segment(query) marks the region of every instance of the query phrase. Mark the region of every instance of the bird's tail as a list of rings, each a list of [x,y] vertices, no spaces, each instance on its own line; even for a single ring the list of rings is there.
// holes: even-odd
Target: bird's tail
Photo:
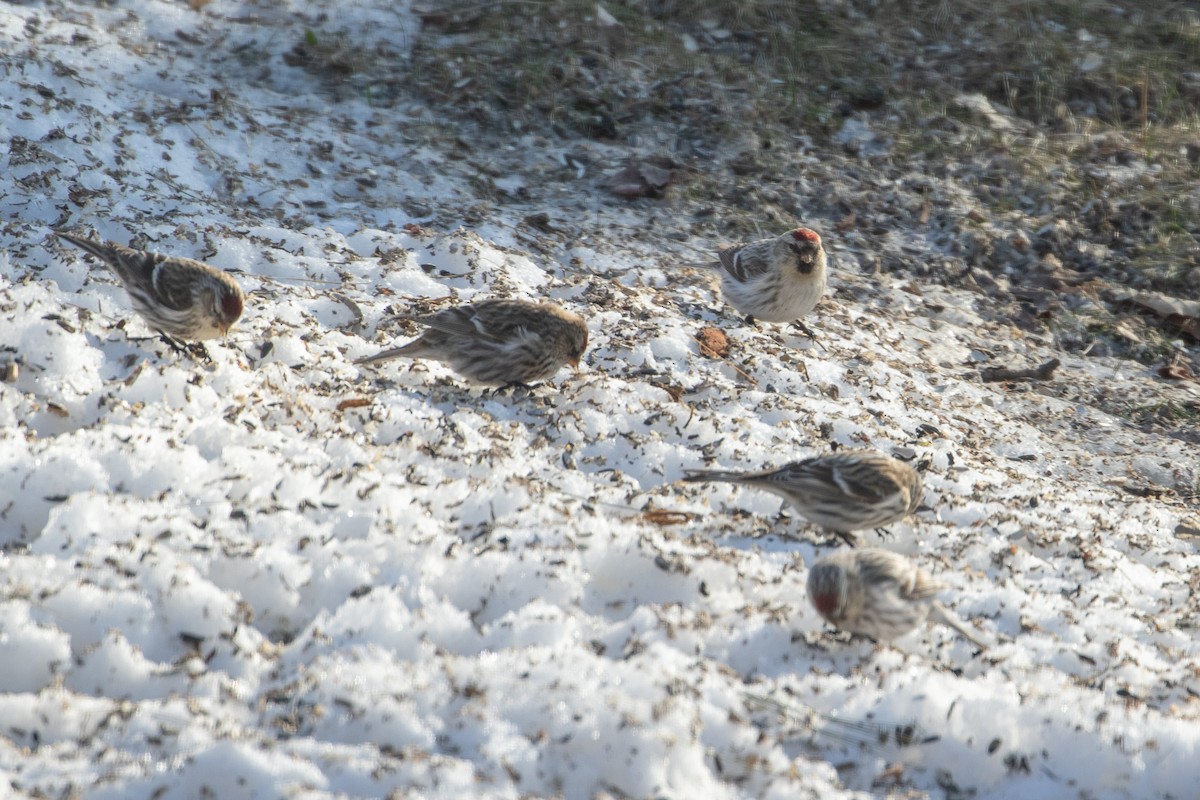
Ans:
[[[424,347],[419,339],[401,346],[382,351],[374,355],[358,358],[353,363],[357,365],[376,363],[400,357],[418,358],[424,355]]]
[[[968,626],[956,615],[939,602],[935,602],[931,607],[930,620],[951,627],[983,651],[994,645]]]
[[[686,470],[682,480],[686,482],[723,482],[742,483],[746,477],[745,473],[730,471]]]
[[[153,271],[163,257],[119,245],[108,243],[76,234],[56,231],[56,235],[82,249],[102,262],[129,287],[153,281]]]
[[[76,234],[58,231],[55,231],[55,235],[73,244],[99,259],[106,262],[111,261],[113,255],[110,247],[103,242]]]

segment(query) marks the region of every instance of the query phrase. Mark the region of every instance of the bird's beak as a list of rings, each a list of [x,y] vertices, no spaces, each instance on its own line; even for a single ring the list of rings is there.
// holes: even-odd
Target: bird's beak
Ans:
[[[581,356],[577,356],[571,359],[567,362],[570,364],[574,372],[578,374],[580,370]]]

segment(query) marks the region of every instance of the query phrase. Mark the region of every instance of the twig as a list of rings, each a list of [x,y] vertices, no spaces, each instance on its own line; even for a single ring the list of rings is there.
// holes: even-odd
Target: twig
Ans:
[[[1035,368],[1013,369],[998,367],[985,368],[980,370],[980,377],[983,382],[995,382],[1019,380],[1048,380],[1056,369],[1060,366],[1060,361],[1055,357]]]
[[[1143,143],[1143,148],[1145,148],[1149,130],[1148,113],[1148,89],[1149,79],[1147,70],[1143,68],[1141,85],[1140,102],[1140,119],[1142,131]]]

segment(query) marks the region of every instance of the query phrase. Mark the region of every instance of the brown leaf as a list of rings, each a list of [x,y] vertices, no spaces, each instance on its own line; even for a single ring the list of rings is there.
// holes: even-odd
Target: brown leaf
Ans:
[[[362,325],[364,318],[363,312],[356,302],[349,297],[339,292],[334,292],[332,296],[346,307],[350,312],[353,319],[350,325]]]
[[[1200,340],[1200,301],[1190,301],[1154,293],[1141,293],[1129,292],[1117,298],[1138,307],[1150,310],[1169,324],[1177,327],[1195,339]]]
[[[1179,380],[1192,380],[1194,376],[1185,364],[1178,363],[1161,366],[1158,371],[1159,376],[1166,379]]]
[[[1021,380],[1049,380],[1055,371],[1060,365],[1060,361],[1055,357],[1034,368],[1023,368],[1015,369],[1000,367],[985,367],[980,370],[981,380],[985,382],[999,382]]]
[[[1047,317],[1061,308],[1060,296],[1058,292],[1046,289],[1024,288],[1014,288],[1010,291],[1012,296],[1031,305],[1039,317]]]
[[[460,10],[446,10],[414,5],[412,11],[420,17],[423,25],[431,29],[439,29],[439,32],[450,33],[460,33],[475,29],[487,6],[475,6]]]
[[[665,188],[673,181],[674,172],[645,163],[629,165],[605,179],[604,184],[609,191],[621,197],[632,199],[643,197],[661,197]]]
[[[367,398],[356,397],[345,399],[339,402],[336,409],[340,412],[347,409],[365,407],[371,405],[371,400]]]
[[[605,184],[609,191],[621,197],[634,198],[645,196],[649,190],[635,167],[626,167],[619,172],[607,178]]]
[[[700,330],[695,337],[700,347],[700,352],[704,355],[711,358],[723,358],[728,355],[730,348],[729,340],[720,329],[710,326]]]
[[[525,216],[522,221],[525,225],[549,233],[556,233],[561,230],[554,226],[551,218],[549,214],[545,212],[538,212]]]
[[[853,229],[857,224],[857,218],[855,212],[852,211],[846,214],[835,223],[834,228],[836,232],[843,233]]]
[[[1113,332],[1128,342],[1135,344],[1141,344],[1142,340],[1134,330],[1129,320],[1120,320],[1113,325]]]
[[[648,185],[656,189],[663,189],[672,182],[674,175],[673,171],[665,169],[649,164],[643,164],[639,167],[639,171],[642,178]]]
[[[1155,498],[1174,495],[1175,493],[1173,489],[1143,482],[1138,482],[1132,479],[1128,479],[1120,481],[1110,482],[1129,494],[1139,497],[1150,497]]]
[[[657,509],[653,509],[643,512],[642,516],[649,522],[662,526],[681,524],[689,522],[692,518],[692,514],[686,512]]]
[[[1050,277],[1054,281],[1057,288],[1064,289],[1072,287],[1081,286],[1093,282],[1097,280],[1096,276],[1091,274],[1062,267],[1051,273]]]

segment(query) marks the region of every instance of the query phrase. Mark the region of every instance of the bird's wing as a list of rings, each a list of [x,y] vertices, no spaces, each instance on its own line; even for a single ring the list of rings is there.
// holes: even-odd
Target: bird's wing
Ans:
[[[934,579],[927,573],[920,569],[915,569],[915,574],[910,586],[905,587],[905,596],[914,600],[921,600],[933,598],[944,588],[942,584]]]
[[[422,324],[447,335],[468,338],[506,348],[539,335],[520,323],[520,318],[509,314],[497,313],[494,307],[469,304],[443,310],[435,314],[416,319]]]
[[[723,246],[717,251],[721,265],[730,275],[740,282],[747,282],[770,271],[770,262],[767,257],[770,245],[764,242],[753,242],[740,244]]]
[[[143,265],[149,267],[149,284],[158,303],[167,308],[174,310],[184,310],[190,308],[194,301],[192,290],[201,276],[210,274],[210,268],[194,260],[183,258],[169,258],[158,254],[148,253],[139,253],[143,258]]]
[[[473,303],[461,306],[448,308],[430,315],[412,318],[421,324],[433,329],[452,336],[494,338],[485,320],[481,319],[477,308]]]
[[[873,469],[867,464],[827,457],[820,457],[787,465],[779,469],[771,476],[774,480],[812,487],[815,492],[823,490],[826,494],[835,487],[847,499],[863,502],[877,502],[894,494],[897,490],[895,483],[879,470]]]
[[[907,560],[904,556],[890,551],[878,549],[855,550],[859,576],[864,584],[880,586],[889,582],[896,585],[900,596],[907,600],[922,600],[934,597],[943,587],[926,573]]]
[[[721,266],[733,277],[739,281],[743,282],[747,279],[747,275],[743,270],[739,256],[746,245],[728,245],[720,248],[718,254]]]

